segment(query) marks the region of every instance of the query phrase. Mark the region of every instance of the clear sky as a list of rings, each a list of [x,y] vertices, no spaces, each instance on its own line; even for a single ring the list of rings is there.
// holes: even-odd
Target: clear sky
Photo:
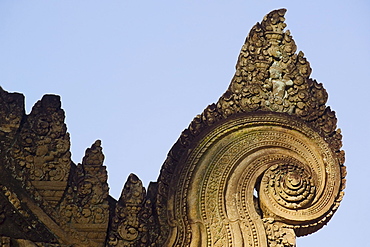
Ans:
[[[138,175],[146,185],[157,178],[161,166],[170,148],[195,115],[202,112],[207,105],[217,101],[230,83],[239,51],[251,27],[271,10],[283,7],[287,8],[286,22],[300,50],[304,52],[313,70],[311,77],[323,83],[329,94],[329,104],[337,113],[344,138],[344,148],[348,170],[346,195],[338,211],[327,227],[309,237],[298,239],[298,247],[321,246],[366,246],[370,219],[370,165],[367,156],[370,149],[369,111],[370,1],[296,1],[223,1],[219,0],[159,1],[145,0],[139,1],[121,0],[100,1],[0,0],[0,84],[5,90],[25,93],[26,99],[26,108],[29,112],[34,103],[47,93],[62,95],[62,107],[66,112],[66,123],[71,136],[73,159],[75,163],[81,162],[85,150],[97,139],[101,139],[108,169],[110,194],[117,199],[128,175],[132,172]]]

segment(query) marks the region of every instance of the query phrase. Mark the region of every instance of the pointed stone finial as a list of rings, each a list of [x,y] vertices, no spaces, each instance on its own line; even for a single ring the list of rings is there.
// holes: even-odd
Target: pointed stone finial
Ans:
[[[86,244],[85,246],[102,246],[106,238],[108,224],[109,222],[109,207],[108,203],[109,189],[107,179],[108,178],[106,168],[103,164],[104,158],[101,145],[101,141],[97,140],[91,147],[86,149],[85,155],[83,159],[82,164],[78,164],[71,178],[70,185],[67,189],[64,200],[61,202],[59,210],[61,217],[70,230],[75,232],[74,234]]]
[[[91,148],[88,148],[85,153],[85,156],[82,163],[84,165],[101,166],[103,163],[104,159],[104,155],[102,151],[101,142],[100,140],[96,140],[94,144],[92,144]]]
[[[120,197],[116,205],[112,221],[110,228],[108,246],[148,246],[150,242],[150,236],[154,234],[156,230],[152,230],[153,226],[153,219],[151,207],[152,207],[150,199],[145,199],[146,191],[142,184],[141,180],[134,174],[130,174],[125,184]]]
[[[241,50],[236,67],[236,73],[228,89],[218,102],[217,106],[223,117],[242,112],[246,112],[262,110],[262,111],[285,112],[296,115],[301,118],[308,121],[314,121],[325,114],[327,94],[322,85],[309,78],[311,71],[309,63],[302,52],[296,53],[296,45],[289,31],[283,31],[286,26],[284,16],[286,9],[282,9],[273,11],[264,17],[263,21],[255,25],[251,30]]]
[[[286,26],[284,15],[287,9],[279,9],[271,12],[264,17],[262,22],[253,26],[241,50],[236,66],[236,72],[227,90],[220,98],[217,103],[208,106],[201,115],[196,116],[179,141],[184,143],[189,142],[189,138],[197,135],[205,128],[214,124],[219,121],[241,113],[262,111],[267,112],[281,112],[296,116],[316,128],[324,135],[330,138],[332,143],[340,147],[339,141],[342,135],[336,129],[337,120],[334,112],[326,104],[328,95],[322,84],[310,78],[311,68],[309,63],[304,56],[303,52],[296,53],[297,47],[289,31],[283,31]]]

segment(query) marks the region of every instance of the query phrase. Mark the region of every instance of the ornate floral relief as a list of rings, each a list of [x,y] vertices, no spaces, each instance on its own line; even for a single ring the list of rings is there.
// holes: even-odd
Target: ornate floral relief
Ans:
[[[140,246],[153,246],[152,235],[156,235],[156,230],[154,224],[154,218],[152,214],[152,203],[150,199],[145,199],[146,193],[141,181],[140,181],[136,175],[132,174],[131,173],[125,185],[120,198],[116,206],[110,229],[108,246],[125,246],[129,247]]]
[[[227,246],[227,238],[226,229],[223,221],[225,217],[222,210],[220,210],[219,196],[220,192],[220,182],[224,173],[222,166],[218,166],[211,172],[215,175],[210,177],[206,187],[205,184],[202,190],[204,200],[201,201],[202,205],[202,213],[203,219],[206,223],[206,225],[208,232],[208,246]],[[223,161],[228,162],[228,160],[226,159]]]
[[[220,99],[217,105],[219,111],[223,112],[224,117],[240,112],[246,112],[260,110],[268,111],[285,112],[298,115],[306,120],[315,121],[324,112],[327,95],[321,84],[309,79],[311,69],[302,52],[295,54],[296,46],[289,31],[283,31],[286,25],[284,22],[285,9],[272,12],[265,17],[261,24],[257,24],[252,29],[245,43],[242,48],[236,67],[237,70],[229,88],[226,92]]]
[[[0,110],[3,117],[0,122],[0,154],[3,166],[1,172],[1,178],[17,190],[27,194],[27,199],[21,199],[7,186],[2,187],[5,191],[4,198],[8,203],[1,206],[0,218],[5,229],[13,229],[5,232],[13,242],[20,242],[25,236],[39,246],[44,246],[43,240],[47,240],[48,246],[56,242],[74,244],[83,244],[87,246],[96,246],[104,244],[108,222],[108,205],[106,201],[108,194],[105,168],[97,167],[97,163],[102,163],[103,156],[99,148],[89,149],[86,159],[78,169],[72,169],[79,175],[69,176],[72,165],[69,149],[70,145],[69,138],[64,121],[64,111],[60,108],[61,104],[59,96],[53,95],[45,95],[33,108],[30,114],[26,115],[24,111],[24,96],[16,93],[8,93],[0,89]],[[67,210],[62,211],[59,204],[63,198]],[[55,236],[50,235],[46,228],[56,230]],[[70,218],[75,215],[77,219],[73,227]],[[73,203],[66,205],[67,198],[72,198]],[[80,201],[78,207],[74,207],[73,202]],[[67,189],[68,183],[77,185]],[[79,195],[72,195],[75,188]],[[29,200],[25,205],[21,200]],[[0,227],[0,235],[5,233]],[[29,210],[28,205],[32,205],[32,211]],[[54,239],[56,235],[58,240]]]
[[[87,149],[82,164],[78,164],[70,185],[67,190],[64,200],[61,202],[59,210],[64,225],[68,226],[76,232],[76,236],[83,241],[92,240],[98,243],[104,243],[106,236],[106,230],[108,226],[109,212],[108,208],[109,208],[107,199],[109,190],[107,182],[107,173],[105,167],[103,165],[104,155],[103,155],[100,141],[96,141],[91,147]]]
[[[289,31],[284,32],[285,25],[284,16],[286,10],[282,9],[269,13],[261,23],[257,23],[252,29],[241,50],[236,67],[236,73],[228,89],[220,99],[217,104],[213,104],[206,108],[202,114],[194,118],[193,122],[189,125],[190,134],[197,136],[205,126],[210,126],[218,121],[234,114],[261,110],[265,111],[284,112],[298,116],[304,120],[309,122],[329,136],[335,131],[336,125],[334,112],[325,106],[327,99],[327,94],[322,85],[309,77],[311,70],[309,63],[302,52],[296,53],[296,45]],[[189,138],[185,132],[181,138],[183,145]]]
[[[263,219],[269,246],[274,247],[296,247],[296,236],[294,230],[288,227],[284,224],[279,222],[275,222],[274,219],[270,218],[271,219]]]
[[[71,163],[69,147],[70,147],[69,137],[64,122],[64,112],[60,107],[61,105],[59,96],[51,95],[45,95],[42,100],[36,103],[31,112],[25,119],[17,139],[10,151],[9,156],[13,157],[13,167],[15,176],[31,182],[31,186],[36,188],[41,196],[53,206],[57,204],[61,198],[66,187]]]

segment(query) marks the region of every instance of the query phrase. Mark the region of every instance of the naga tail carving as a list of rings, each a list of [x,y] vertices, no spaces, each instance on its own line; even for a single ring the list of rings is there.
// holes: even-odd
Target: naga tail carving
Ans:
[[[345,184],[344,152],[340,150],[341,146],[341,132],[336,126],[337,119],[334,112],[326,106],[327,94],[322,85],[309,77],[311,69],[309,64],[302,52],[296,53],[296,45],[289,31],[285,31],[285,8],[267,14],[261,23],[257,23],[252,29],[243,46],[236,67],[236,72],[229,87],[216,104],[209,105],[201,115],[196,116],[171,149],[159,176],[156,204],[156,211],[160,225],[160,235],[156,242],[160,246],[295,246],[295,238],[315,232],[326,224],[338,207],[343,195]]]

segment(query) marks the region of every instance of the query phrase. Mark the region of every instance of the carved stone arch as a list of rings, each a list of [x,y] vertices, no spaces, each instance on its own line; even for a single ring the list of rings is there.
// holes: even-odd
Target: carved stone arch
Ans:
[[[340,190],[340,172],[336,157],[323,137],[316,131],[301,120],[284,113],[255,112],[257,113],[240,114],[236,117],[220,122],[193,140],[193,144],[189,149],[189,153],[180,159],[174,173],[170,186],[172,197],[168,200],[170,221],[177,223],[172,228],[167,246],[268,246],[266,231],[270,224],[282,225],[288,232],[296,231],[293,237],[312,233],[322,226],[321,222],[330,215]],[[254,187],[259,187],[258,200],[253,194]]]

